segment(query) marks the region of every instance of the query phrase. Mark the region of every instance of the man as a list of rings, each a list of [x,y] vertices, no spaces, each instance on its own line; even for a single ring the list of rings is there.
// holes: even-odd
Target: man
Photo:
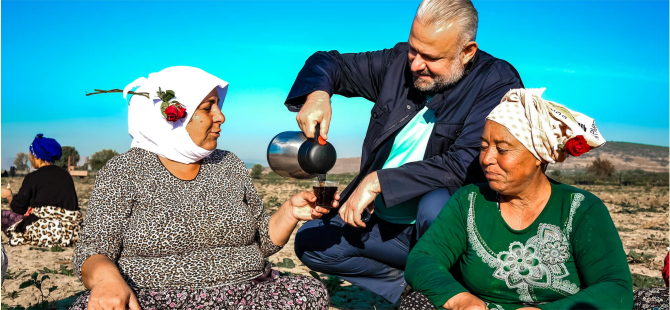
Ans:
[[[298,112],[298,124],[307,137],[313,138],[316,124],[320,124],[322,138],[327,139],[331,115],[330,96],[337,94],[349,97],[363,97],[375,103],[371,111],[371,118],[362,149],[360,173],[342,193],[339,214],[332,213],[322,219],[308,222],[297,232],[294,249],[302,262],[311,269],[338,276],[381,295],[391,302],[396,302],[406,286],[403,270],[410,247],[427,229],[452,194],[465,183],[486,181],[475,159],[478,154],[485,118],[509,89],[523,87],[520,77],[511,65],[480,50],[475,40],[478,21],[477,12],[470,0],[424,0],[418,8],[407,43],[400,43],[391,49],[365,53],[341,54],[336,51],[316,53],[310,57],[298,75],[285,103],[289,110]],[[366,207],[374,213],[368,224],[361,221],[361,214]]]

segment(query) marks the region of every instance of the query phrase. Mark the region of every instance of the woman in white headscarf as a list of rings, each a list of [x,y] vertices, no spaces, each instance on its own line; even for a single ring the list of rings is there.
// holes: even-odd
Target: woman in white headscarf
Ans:
[[[400,309],[433,309],[437,307],[458,309],[632,309],[633,300],[631,276],[622,244],[606,206],[594,194],[549,179],[545,174],[546,164],[564,161],[569,156],[578,156],[605,143],[592,119],[556,103],[541,98],[543,89],[513,89],[508,92],[499,105],[488,115],[481,139],[480,164],[489,183],[467,185],[455,193],[426,233],[412,250],[408,258],[405,277],[415,291],[404,298]]]
[[[230,152],[217,150],[217,141],[225,118],[221,111],[228,83],[199,69],[190,67],[170,67],[129,84],[123,94],[134,94],[129,101],[129,131],[133,139],[130,150],[110,160],[98,175],[90,200],[83,230],[73,258],[74,270],[89,290],[73,304],[72,309],[138,309],[167,308],[217,309],[288,308],[319,309],[328,307],[328,295],[322,283],[311,277],[292,277],[279,275],[264,258],[280,250],[299,221],[317,218],[329,210],[314,205],[316,198],[312,192],[301,192],[285,202],[274,215],[268,216],[242,161]]]

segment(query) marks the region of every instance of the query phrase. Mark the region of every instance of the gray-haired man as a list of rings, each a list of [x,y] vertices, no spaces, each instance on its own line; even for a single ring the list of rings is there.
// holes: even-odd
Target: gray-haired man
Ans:
[[[297,120],[302,131],[309,137],[313,137],[316,124],[321,123],[321,136],[326,140],[331,118],[330,96],[337,94],[349,97],[363,97],[375,103],[363,147],[360,173],[343,192],[339,214],[333,212],[322,219],[308,222],[297,233],[295,244],[296,253],[303,263],[312,269],[338,276],[381,295],[391,302],[397,301],[406,285],[402,274],[411,244],[424,233],[452,194],[465,183],[485,180],[475,158],[479,152],[480,138],[486,117],[509,89],[524,87],[517,71],[508,63],[479,50],[475,40],[478,21],[477,11],[469,0],[425,0],[420,5],[412,25],[408,42],[397,44],[394,48],[373,52],[342,54],[336,51],[318,52],[310,57],[296,79],[286,101],[289,110],[298,112]],[[367,224],[361,221],[361,214],[366,207],[375,213]]]

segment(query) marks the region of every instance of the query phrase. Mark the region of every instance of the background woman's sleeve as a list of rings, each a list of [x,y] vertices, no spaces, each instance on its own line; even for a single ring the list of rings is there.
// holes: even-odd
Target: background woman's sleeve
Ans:
[[[452,275],[449,270],[467,249],[466,218],[462,204],[467,204],[462,194],[468,192],[461,189],[452,196],[425,234],[421,237],[410,253],[407,262],[405,272],[405,278],[414,290],[423,293],[435,306],[439,308],[455,295],[464,292],[468,292]]]
[[[19,214],[23,214],[27,212],[30,206],[30,201],[35,191],[35,183],[34,185],[32,177],[29,173],[24,179],[20,188],[17,194],[13,196],[12,202],[10,203],[10,207],[12,211]]]

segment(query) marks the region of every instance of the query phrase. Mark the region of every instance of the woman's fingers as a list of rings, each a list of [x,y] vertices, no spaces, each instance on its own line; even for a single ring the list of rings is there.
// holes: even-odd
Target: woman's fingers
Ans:
[[[315,211],[322,214],[328,214],[330,212],[330,208],[320,207],[318,206],[313,209],[317,210]]]
[[[132,293],[129,301],[128,306],[130,310],[141,310],[139,303],[134,293]]]
[[[305,200],[311,202],[316,201],[316,197],[314,193],[311,191],[304,191],[302,192],[301,193],[301,197]]]

